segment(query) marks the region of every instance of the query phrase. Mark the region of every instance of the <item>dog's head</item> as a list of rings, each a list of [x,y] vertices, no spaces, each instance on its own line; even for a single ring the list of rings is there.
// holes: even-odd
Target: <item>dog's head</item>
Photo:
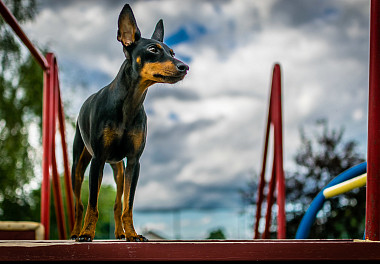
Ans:
[[[122,43],[125,55],[132,65],[133,69],[137,71],[143,80],[152,83],[176,83],[184,78],[189,68],[186,64],[174,57],[174,51],[165,44],[163,43],[164,31],[163,21],[159,20],[156,26],[153,34],[150,39],[141,38],[141,33],[137,25],[134,15],[130,6],[127,3],[123,8],[119,16],[118,25],[117,40]]]

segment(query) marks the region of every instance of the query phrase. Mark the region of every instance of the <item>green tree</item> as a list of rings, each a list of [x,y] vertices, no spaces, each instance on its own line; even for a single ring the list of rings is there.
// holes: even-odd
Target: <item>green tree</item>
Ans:
[[[211,231],[210,232],[207,238],[205,239],[226,239],[226,237],[225,236],[222,228],[219,228],[215,229]]]
[[[39,214],[35,215],[35,204],[32,198],[33,194],[30,184],[31,180],[35,178],[34,171],[37,160],[37,156],[36,152],[29,142],[29,131],[32,124],[41,124],[42,106],[42,88],[43,76],[42,71],[30,56],[25,56],[17,38],[11,29],[0,16],[0,220],[38,220]],[[36,4],[35,0],[15,0],[11,1],[5,1],[5,4],[20,23],[33,19],[36,13]]]
[[[293,173],[288,173],[286,177],[286,192],[287,204],[291,204],[292,210],[287,210],[287,237],[294,237],[301,219],[312,201],[316,196],[331,180],[342,172],[364,161],[364,159],[357,149],[357,143],[352,140],[344,140],[344,129],[329,129],[328,124],[326,120],[319,120],[316,125],[313,136],[307,136],[303,128],[300,132],[301,138],[301,145],[295,157],[295,162],[297,167],[297,171]],[[333,198],[326,201],[323,208],[319,214],[310,232],[309,238],[362,238],[365,224],[365,215],[366,193],[365,188],[359,188]]]

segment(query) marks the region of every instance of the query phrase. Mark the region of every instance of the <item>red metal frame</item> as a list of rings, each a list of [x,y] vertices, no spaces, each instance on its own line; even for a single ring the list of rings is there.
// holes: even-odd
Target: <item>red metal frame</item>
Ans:
[[[380,156],[380,0],[371,0],[370,27],[370,52],[369,75],[369,91],[368,114],[368,132],[367,165],[367,176],[366,223],[366,239],[377,241],[380,241]]]
[[[91,247],[86,243],[77,244],[73,248],[69,242],[48,245],[32,244],[25,243],[16,246],[14,242],[0,246],[0,254],[4,260],[36,260],[69,259],[75,256],[75,260],[84,259],[146,259],[146,258],[166,260],[193,259],[203,260],[210,259],[248,260],[325,259],[380,259],[380,243],[368,242],[363,243],[350,240],[311,240],[278,240],[274,242],[262,240],[255,243],[244,241],[208,242],[205,248],[205,242],[184,242],[171,244],[171,251],[165,250],[171,242],[157,243],[109,243],[91,243]],[[65,237],[63,210],[60,188],[55,156],[55,128],[58,117],[63,153],[67,202],[71,229],[74,221],[73,202],[71,187],[71,180],[64,131],[64,113],[59,88],[57,61],[53,53],[49,53],[46,58],[34,47],[21,28],[12,14],[0,0],[0,12],[4,19],[12,28],[29,50],[44,71],[43,120],[43,178],[41,190],[41,221],[45,227],[45,238],[49,239],[50,172],[52,174],[55,200],[60,236]],[[380,240],[380,116],[380,77],[378,73],[380,68],[380,0],[371,0],[370,56],[369,85],[368,128],[367,193],[366,228],[366,239],[376,241]],[[270,101],[264,148],[263,161],[258,191],[258,197],[255,230],[255,238],[259,237],[258,226],[261,215],[261,208],[265,183],[265,172],[270,126],[274,126],[274,155],[271,181],[268,195],[267,223],[265,229],[264,236],[269,235],[270,215],[275,182],[277,186],[278,220],[278,238],[285,238],[285,190],[283,168],[281,99],[281,78],[280,67],[277,63],[274,68]],[[74,249],[79,251],[75,254],[66,254]]]
[[[275,64],[273,71],[272,82],[268,115],[264,147],[263,161],[260,176],[257,199],[256,210],[256,218],[254,230],[254,238],[256,239],[260,238],[259,228],[259,224],[261,217],[261,209],[264,195],[265,179],[266,164],[268,148],[268,144],[271,124],[273,126],[274,134],[274,151],[272,171],[271,179],[269,185],[269,189],[267,195],[267,206],[265,222],[265,229],[261,238],[269,238],[269,233],[273,201],[274,197],[275,185],[277,188],[277,199],[276,199],[278,207],[277,224],[277,239],[284,239],[286,236],[285,200],[285,185],[283,165],[282,131],[282,117],[281,94],[281,70],[279,64]]]
[[[63,106],[60,94],[59,86],[58,69],[57,61],[53,53],[48,53],[45,58],[34,46],[20,27],[16,19],[1,0],[0,1],[0,12],[5,21],[9,24],[16,34],[29,50],[44,71],[43,106],[43,130],[42,134],[43,140],[43,148],[42,171],[43,175],[41,189],[41,222],[45,228],[45,239],[49,239],[50,221],[50,174],[52,175],[53,183],[55,205],[59,236],[62,240],[66,238],[66,228],[60,183],[55,154],[55,143],[56,123],[58,118],[62,146],[64,167],[64,175],[69,223],[70,231],[73,227],[74,223],[74,212],[71,179],[67,151],[67,147],[65,137],[64,114]]]

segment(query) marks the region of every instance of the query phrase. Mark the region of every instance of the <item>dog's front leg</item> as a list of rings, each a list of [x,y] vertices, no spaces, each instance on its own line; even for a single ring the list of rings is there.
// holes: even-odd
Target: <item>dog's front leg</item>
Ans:
[[[122,201],[121,201],[123,193],[124,183],[124,178],[125,172],[124,163],[125,162],[121,161],[115,164],[111,164],[114,173],[114,177],[116,184],[117,190],[115,202],[114,207],[115,232],[115,235],[116,239],[124,239],[125,237],[124,229],[123,229],[121,220],[122,208]]]
[[[83,228],[79,236],[78,240],[86,242],[94,240],[95,234],[96,224],[98,220],[98,197],[101,183],[102,179],[104,166],[105,162],[104,160],[93,157],[91,161],[91,164],[89,176],[89,199],[86,212],[84,224]]]
[[[126,241],[136,242],[143,241],[147,241],[147,239],[141,235],[137,235],[137,234],[134,228],[133,221],[133,205],[134,197],[139,175],[140,165],[138,159],[127,159],[127,166],[125,171],[124,188],[124,193],[123,210],[122,219],[125,231]]]

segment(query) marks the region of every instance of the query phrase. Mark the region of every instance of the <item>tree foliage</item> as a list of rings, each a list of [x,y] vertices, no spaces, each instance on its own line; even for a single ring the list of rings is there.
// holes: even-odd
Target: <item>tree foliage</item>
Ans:
[[[31,220],[32,215],[30,211],[33,206],[32,193],[31,188],[27,186],[35,176],[36,150],[30,145],[30,129],[32,124],[41,124],[42,106],[42,96],[43,76],[42,71],[33,59],[24,53],[21,45],[11,28],[10,28],[0,16],[0,219],[15,220]],[[34,0],[21,1],[21,0],[5,1],[5,4],[20,23],[33,19],[36,13],[36,4]]]
[[[344,140],[344,129],[329,129],[328,124],[326,120],[321,120],[317,122],[316,127],[312,136],[307,136],[303,128],[300,132],[301,138],[301,145],[295,157],[295,161],[297,168],[296,172],[288,174],[286,180],[286,192],[287,204],[291,204],[292,210],[288,210],[287,215],[287,237],[294,237],[300,221],[312,201],[316,196],[331,180],[342,172],[364,161],[364,159],[357,149],[357,143],[352,140]],[[310,238],[362,238],[364,229],[366,195],[365,188],[360,188],[327,200],[324,205],[323,209],[319,213],[310,233]]]
[[[210,232],[207,238],[205,239],[226,239],[225,235],[222,228],[217,228],[211,231]]]

